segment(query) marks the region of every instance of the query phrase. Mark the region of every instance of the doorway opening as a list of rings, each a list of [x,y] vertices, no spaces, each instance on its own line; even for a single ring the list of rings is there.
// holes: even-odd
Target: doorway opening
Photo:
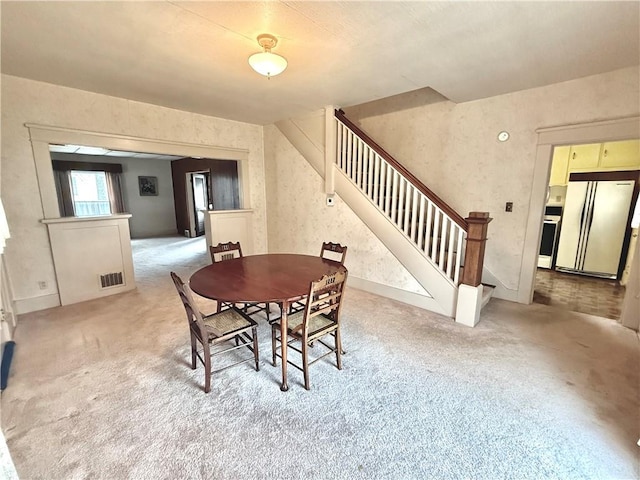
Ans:
[[[237,166],[240,208],[250,209],[249,151],[245,149],[151,139],[114,134],[109,134],[33,124],[24,124],[28,129],[34,157],[40,202],[43,214],[42,222],[48,224],[83,223],[83,229],[72,229],[71,235],[76,235],[69,243],[80,242],[85,246],[85,250],[95,250],[94,264],[90,265],[81,264],[76,267],[74,259],[57,258],[54,251],[51,261],[52,273],[42,279],[43,285],[59,285],[55,272],[66,269],[79,271],[86,273],[96,269],[95,263],[99,263],[104,242],[86,242],[80,235],[93,232],[91,228],[86,228],[87,220],[65,219],[61,211],[57,191],[50,146],[86,146],[85,154],[94,155],[99,151],[122,152],[141,152],[137,156],[141,158],[148,156],[169,156],[175,158],[222,158],[234,161]],[[155,207],[159,206],[163,196],[171,191],[171,175],[167,184],[162,184],[160,176],[146,169],[135,177],[136,185],[132,196],[144,198],[146,202],[151,204],[147,214],[138,215],[138,218],[150,220],[157,214]],[[130,232],[124,228],[122,220],[128,215],[113,215],[119,229],[119,246],[110,243],[106,246],[111,254],[109,272],[129,271],[127,286],[135,287],[136,282],[131,252]],[[54,287],[50,287],[51,294],[40,298],[46,299],[38,304],[39,308],[60,306],[61,300]],[[152,189],[144,188],[137,177],[146,177]],[[139,162],[150,168],[154,162]],[[174,216],[171,220],[173,224],[172,233],[176,233]],[[173,205],[171,195],[167,200]],[[110,221],[109,216],[105,216],[106,221]],[[121,163],[114,158],[114,163]],[[201,253],[206,256],[206,249]]]
[[[640,140],[632,139],[593,143],[579,143],[553,146],[539,247],[539,255],[535,273],[532,301],[572,311],[589,314],[620,321],[626,292],[625,284],[631,269],[638,229],[640,174]]]
[[[205,223],[208,210],[237,210],[242,208],[240,181],[240,162],[233,160],[227,160],[204,158],[182,158],[171,162],[171,167],[175,205],[175,220],[178,233],[188,237],[197,237],[205,234]]]
[[[190,179],[189,183],[190,187],[190,218],[193,232],[195,237],[201,236],[205,234],[205,211],[214,207],[209,201],[209,180],[210,172],[199,172],[189,173]]]

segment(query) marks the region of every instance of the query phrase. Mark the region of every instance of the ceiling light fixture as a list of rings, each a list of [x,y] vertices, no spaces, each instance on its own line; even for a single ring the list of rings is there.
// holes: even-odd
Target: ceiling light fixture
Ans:
[[[264,49],[264,52],[256,53],[250,56],[248,60],[251,67],[258,73],[267,77],[275,76],[283,72],[287,66],[287,60],[282,56],[272,53],[271,49],[275,47],[277,43],[277,40],[275,36],[268,34],[262,34],[257,37],[258,44]]]

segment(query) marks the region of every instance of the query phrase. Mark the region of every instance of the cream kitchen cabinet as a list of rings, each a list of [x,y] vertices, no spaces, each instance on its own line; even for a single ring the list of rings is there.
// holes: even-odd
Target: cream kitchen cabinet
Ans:
[[[603,144],[599,167],[609,169],[631,169],[640,168],[640,140],[629,140],[631,141],[608,142]]]
[[[640,170],[640,139],[623,141],[555,147],[554,151],[549,184],[550,186],[561,185],[567,185],[571,173],[607,171]]]
[[[554,147],[549,184],[550,186],[563,185],[567,185],[568,175],[568,170],[570,150],[571,146],[557,146]]]
[[[602,144],[598,143],[599,144],[590,144],[574,145],[570,147],[569,164],[569,171],[592,171],[598,168]]]
[[[573,172],[588,172],[634,170],[640,169],[640,140],[629,140],[625,141],[609,142],[597,144],[572,145],[569,156],[569,174]]]

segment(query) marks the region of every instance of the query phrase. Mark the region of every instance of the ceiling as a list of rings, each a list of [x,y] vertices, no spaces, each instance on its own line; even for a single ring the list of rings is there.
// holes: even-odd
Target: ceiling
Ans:
[[[3,73],[208,115],[257,124],[267,124],[331,105],[346,107],[428,87],[454,102],[463,102],[638,65],[640,60],[640,2],[589,1],[555,2],[430,2],[270,1],[238,2],[147,1],[124,2],[1,1],[1,69]],[[255,38],[262,33],[271,33],[280,40],[273,51],[287,58],[289,65],[283,74],[269,79],[252,72],[246,59],[260,49]]]

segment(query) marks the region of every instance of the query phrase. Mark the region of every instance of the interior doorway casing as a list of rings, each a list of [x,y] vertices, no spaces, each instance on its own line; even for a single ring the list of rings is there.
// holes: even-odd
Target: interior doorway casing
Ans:
[[[67,144],[106,148],[112,150],[131,151],[163,155],[172,155],[184,157],[225,158],[236,161],[238,165],[239,187],[239,196],[242,207],[250,209],[249,150],[169,141],[157,140],[114,134],[94,132],[58,127],[26,123],[29,133],[33,154],[40,200],[43,216],[42,221],[61,219],[49,147],[50,144]],[[55,277],[56,287],[55,291],[39,297],[35,300],[21,301],[20,306],[16,301],[16,311],[20,313],[60,306],[59,288]],[[55,268],[51,242],[49,242],[50,264]]]
[[[554,146],[606,142],[636,139],[640,137],[640,116],[590,123],[537,129],[538,139],[528,218],[526,229],[518,293],[518,302],[530,304],[533,298],[539,246],[541,238],[544,211]]]
[[[204,158],[222,158],[238,161],[239,193],[241,208],[250,209],[250,205],[249,150],[187,143],[147,139],[146,138],[94,132],[33,124],[25,124],[29,131],[35,162],[38,183],[44,218],[60,218],[57,196],[49,148],[49,144],[68,144],[107,148],[107,149],[187,157]]]

